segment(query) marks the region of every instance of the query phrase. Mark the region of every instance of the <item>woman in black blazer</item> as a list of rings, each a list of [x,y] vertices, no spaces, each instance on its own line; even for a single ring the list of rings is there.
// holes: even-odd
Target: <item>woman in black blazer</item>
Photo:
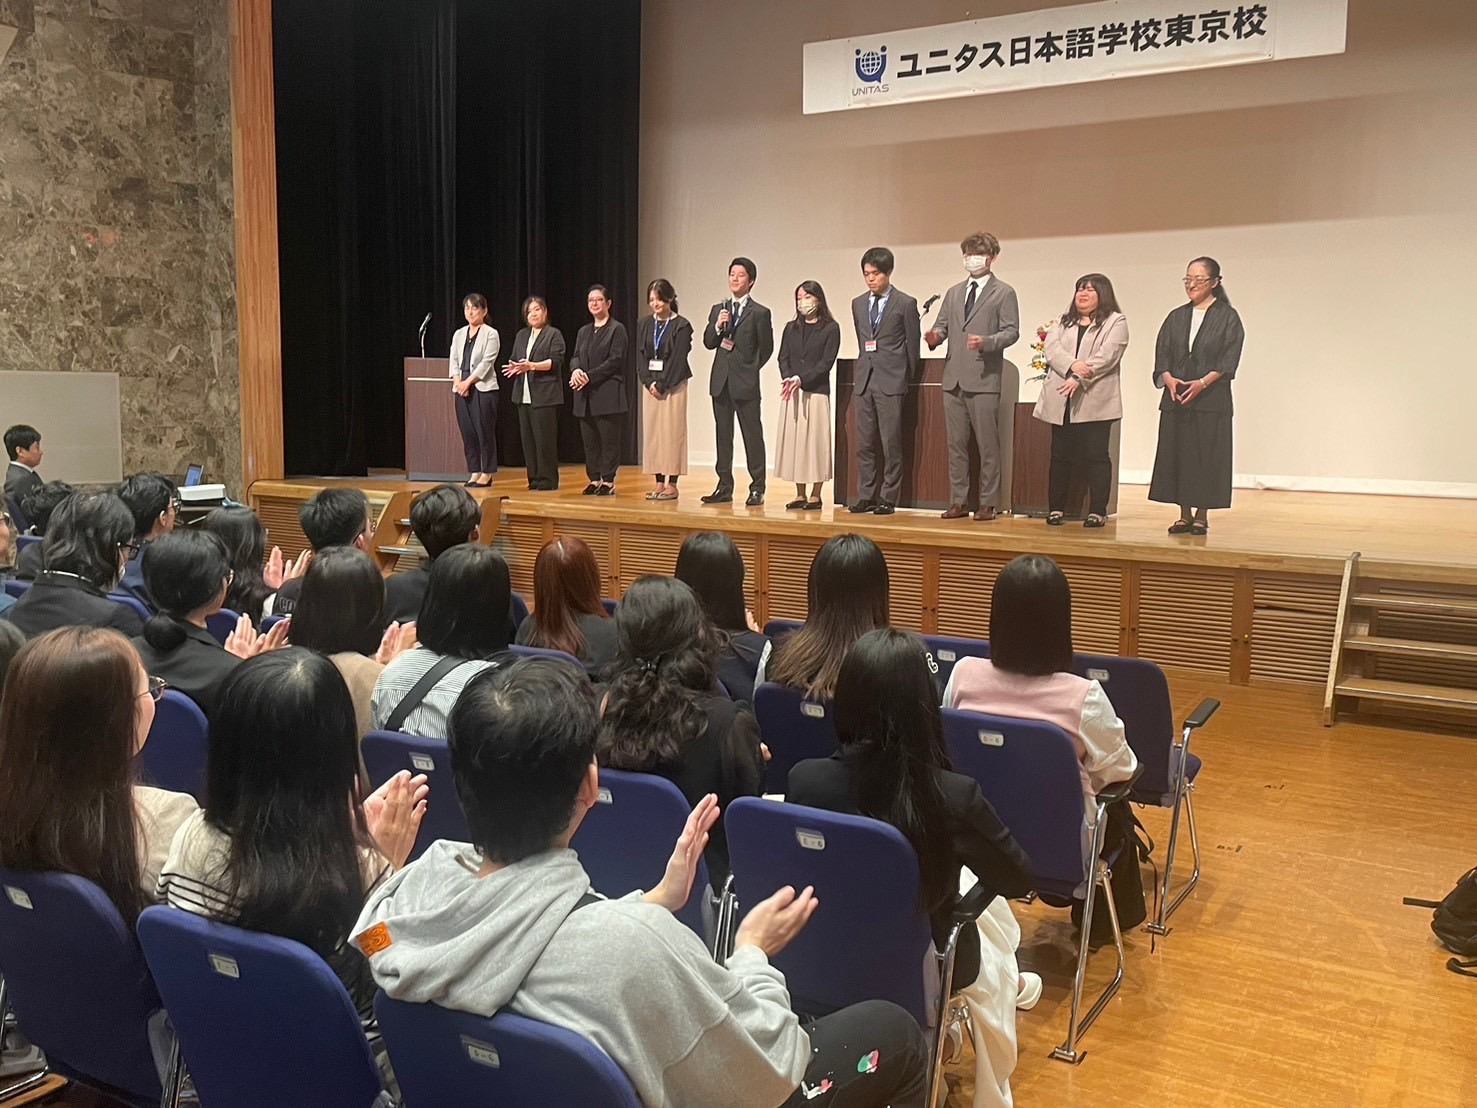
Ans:
[[[686,584],[672,578],[649,575],[637,579],[625,593],[615,617],[618,653],[609,670],[608,692],[604,701],[597,750],[599,765],[619,770],[655,773],[674,782],[693,806],[709,793],[716,794],[721,811],[736,797],[761,795],[763,764],[758,724],[748,708],[716,693],[715,649],[712,628],[695,594]],[[714,888],[720,888],[730,871],[727,845],[721,821],[713,826],[704,856]]]
[[[64,626],[111,627],[131,637],[142,632],[143,621],[133,608],[108,598],[118,583],[134,544],[134,521],[130,509],[114,493],[75,493],[58,505],[50,519],[43,545],[43,571],[5,615],[30,639]]]
[[[1153,379],[1162,390],[1158,442],[1149,495],[1152,501],[1179,505],[1180,515],[1168,533],[1202,536],[1208,532],[1208,510],[1230,507],[1232,494],[1233,445],[1231,381],[1236,374],[1244,342],[1244,328],[1222,284],[1220,266],[1213,258],[1202,257],[1190,262],[1183,282],[1189,302],[1170,312],[1158,334]]]
[[[605,286],[594,284],[587,293],[587,305],[593,320],[579,330],[570,364],[569,385],[573,391],[573,412],[579,421],[589,482],[582,495],[612,495],[619,462],[624,416],[628,409],[625,380],[629,353],[627,332],[624,325],[610,317],[611,302]]]
[[[1014,953],[1020,934],[1004,898],[1022,896],[1030,890],[1029,861],[971,778],[951,771],[943,737],[936,687],[923,643],[907,633],[885,628],[866,633],[847,654],[839,675],[834,702],[839,751],[830,758],[801,761],[789,772],[787,802],[871,817],[892,824],[910,841],[918,855],[922,905],[931,916],[935,941],[942,947],[951,929],[951,912],[960,892],[977,880],[993,897],[976,926],[961,930],[950,991],[962,992],[973,1022],[977,1087],[994,1094],[975,1103],[1009,1103],[1009,1080],[1016,1058],[1014,1012],[1019,997],[1033,1004],[1041,982],[1020,976]],[[969,870],[961,886],[961,866]]]
[[[559,483],[558,452],[558,413],[563,401],[561,381],[566,352],[565,340],[558,329],[548,326],[548,305],[542,296],[530,296],[523,303],[523,314],[526,324],[517,334],[511,352],[511,359],[502,372],[511,380],[511,401],[517,413],[530,490],[556,490]]]
[[[638,326],[638,379],[642,387],[643,472],[655,477],[656,487],[645,496],[649,500],[677,500],[679,477],[687,472],[687,380],[693,375],[688,361],[693,342],[693,325],[678,313],[677,294],[668,279],[658,278],[648,285],[648,303],[653,314]]]

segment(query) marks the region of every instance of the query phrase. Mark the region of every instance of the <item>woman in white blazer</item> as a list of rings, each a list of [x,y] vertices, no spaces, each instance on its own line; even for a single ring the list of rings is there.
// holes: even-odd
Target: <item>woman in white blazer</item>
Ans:
[[[1044,353],[1049,369],[1033,414],[1036,418],[1053,425],[1049,486],[1049,526],[1065,523],[1069,489],[1078,474],[1087,480],[1090,504],[1084,527],[1105,527],[1112,473],[1109,446],[1112,424],[1122,417],[1120,365],[1130,337],[1126,318],[1120,311],[1110,280],[1096,272],[1078,279],[1070,306],[1046,334]]]
[[[498,331],[486,324],[487,300],[481,293],[471,293],[464,298],[463,305],[467,326],[456,330],[451,344],[449,368],[457,420],[463,443],[466,462],[470,475],[464,485],[475,488],[489,488],[497,468],[496,448],[497,382],[495,364],[500,346]]]

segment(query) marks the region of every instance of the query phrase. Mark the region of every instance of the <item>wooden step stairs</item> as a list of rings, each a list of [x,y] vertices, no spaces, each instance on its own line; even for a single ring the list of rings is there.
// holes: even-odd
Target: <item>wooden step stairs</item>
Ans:
[[[1362,573],[1357,551],[1346,562],[1334,643],[1325,692],[1324,725],[1333,725],[1344,712],[1360,710],[1413,723],[1437,722],[1477,729],[1477,584],[1463,585],[1414,579],[1371,578]]]

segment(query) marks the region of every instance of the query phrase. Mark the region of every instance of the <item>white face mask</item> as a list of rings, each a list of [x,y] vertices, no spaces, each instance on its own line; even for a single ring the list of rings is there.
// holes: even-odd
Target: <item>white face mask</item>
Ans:
[[[989,259],[982,255],[968,255],[963,258],[963,267],[971,277],[981,277],[988,271]]]
[[[797,307],[800,313],[807,317],[814,316],[818,310],[818,302],[815,298],[805,297],[797,300]]]

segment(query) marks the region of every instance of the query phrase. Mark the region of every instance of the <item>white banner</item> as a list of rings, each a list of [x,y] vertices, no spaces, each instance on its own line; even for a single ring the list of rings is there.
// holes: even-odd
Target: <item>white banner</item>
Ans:
[[[1257,4],[1179,3],[1156,0],[1107,0],[1100,2],[804,45],[804,113],[811,114],[1157,73],[1338,53],[1345,49],[1348,0],[1272,0]]]

